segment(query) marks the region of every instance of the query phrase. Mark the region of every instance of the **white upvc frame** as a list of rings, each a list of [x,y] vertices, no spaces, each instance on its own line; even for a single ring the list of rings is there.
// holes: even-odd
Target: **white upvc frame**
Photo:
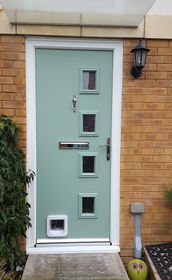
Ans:
[[[101,50],[111,50],[113,53],[113,75],[112,98],[112,123],[111,156],[111,205],[110,240],[112,246],[100,245],[84,246],[75,244],[67,246],[45,247],[37,248],[33,247],[36,243],[36,180],[33,181],[27,189],[28,193],[28,201],[31,205],[30,214],[32,227],[28,229],[27,233],[26,250],[27,254],[34,253],[46,253],[77,252],[116,251],[120,251],[119,240],[120,227],[119,223],[120,215],[120,146],[121,124],[121,108],[122,86],[122,72],[123,50],[123,42],[118,40],[72,39],[56,38],[48,38],[28,37],[26,40],[26,84],[27,118],[27,168],[36,172],[36,90],[35,67],[35,49],[38,48],[64,49]]]

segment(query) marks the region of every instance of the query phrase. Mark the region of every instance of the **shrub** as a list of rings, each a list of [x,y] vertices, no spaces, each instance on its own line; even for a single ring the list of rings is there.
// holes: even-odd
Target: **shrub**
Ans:
[[[19,140],[18,137],[18,129],[13,122],[11,118],[0,114],[0,258],[5,260],[7,264],[7,268],[13,270],[18,265],[22,264],[23,260],[23,255],[20,249],[18,241],[20,236],[25,236],[26,229],[31,226],[29,215],[29,208],[30,206],[26,199],[27,194],[25,190],[26,184],[30,183],[34,176],[34,172],[27,174],[25,169],[24,154],[22,150],[18,145]]]
[[[1,261],[0,259],[0,279],[3,280],[13,280],[14,278],[14,272],[12,272],[6,273],[5,270],[6,262],[3,258]]]

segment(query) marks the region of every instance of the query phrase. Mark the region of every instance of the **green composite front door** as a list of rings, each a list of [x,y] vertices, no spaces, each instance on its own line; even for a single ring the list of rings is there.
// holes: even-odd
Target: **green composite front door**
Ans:
[[[111,153],[110,148],[111,126],[112,88],[112,51],[78,50],[44,49],[37,48],[36,53],[36,110],[37,114],[36,121],[37,135],[36,133],[37,144],[36,148],[37,154],[37,169],[36,173],[37,183],[37,211],[36,226],[37,243],[63,242],[101,242],[110,240],[110,199]]]

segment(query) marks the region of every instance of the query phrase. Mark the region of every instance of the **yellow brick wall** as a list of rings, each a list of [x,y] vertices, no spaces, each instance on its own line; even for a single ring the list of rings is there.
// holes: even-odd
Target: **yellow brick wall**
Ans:
[[[130,202],[143,202],[145,205],[145,212],[142,216],[142,237],[143,245],[148,244],[172,241],[172,211],[165,206],[163,184],[172,184],[172,86],[172,41],[164,40],[146,40],[147,47],[151,49],[147,58],[147,62],[142,76],[137,80],[131,77],[130,70],[132,66],[133,60],[130,50],[136,46],[138,42],[137,40],[124,40],[123,82],[122,111],[121,162],[121,185],[120,242],[122,260],[126,263],[133,255],[133,217],[130,213]],[[169,225],[171,221],[171,230]]]
[[[138,40],[124,40],[123,87],[122,118],[121,153],[121,195],[120,234],[120,242],[122,260],[126,263],[133,255],[133,217],[130,213],[130,202],[143,202],[145,205],[145,212],[142,217],[142,234],[143,244],[147,244],[172,241],[172,225],[169,229],[169,221],[172,221],[172,211],[165,206],[163,184],[172,183],[172,79],[172,41],[164,40],[147,40],[147,45],[151,50],[147,58],[147,62],[142,76],[136,80],[130,76],[130,71],[132,64],[132,57],[130,50],[138,44]],[[20,138],[20,144],[25,152],[26,144],[26,112],[25,83],[25,40],[24,36],[8,36],[0,35],[0,114],[5,114],[13,117],[14,121],[21,127]],[[21,241],[23,250],[25,250],[25,242]]]
[[[26,105],[25,90],[25,38],[22,36],[6,36],[1,35],[0,38],[0,114],[4,114],[12,116],[17,125],[21,126],[20,139],[20,143],[21,147],[25,150],[26,146],[26,113],[25,109]]]

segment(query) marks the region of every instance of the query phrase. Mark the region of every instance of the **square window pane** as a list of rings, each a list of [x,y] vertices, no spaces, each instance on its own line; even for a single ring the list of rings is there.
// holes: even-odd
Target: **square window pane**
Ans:
[[[94,164],[95,166],[95,157],[93,156],[83,156],[83,173],[94,173],[95,171]]]
[[[94,213],[94,197],[83,197],[82,200],[82,213]]]
[[[96,88],[96,71],[83,71],[83,89],[86,90],[95,90]]]
[[[95,132],[95,116],[97,115],[91,114],[84,114],[83,117],[83,132]]]

